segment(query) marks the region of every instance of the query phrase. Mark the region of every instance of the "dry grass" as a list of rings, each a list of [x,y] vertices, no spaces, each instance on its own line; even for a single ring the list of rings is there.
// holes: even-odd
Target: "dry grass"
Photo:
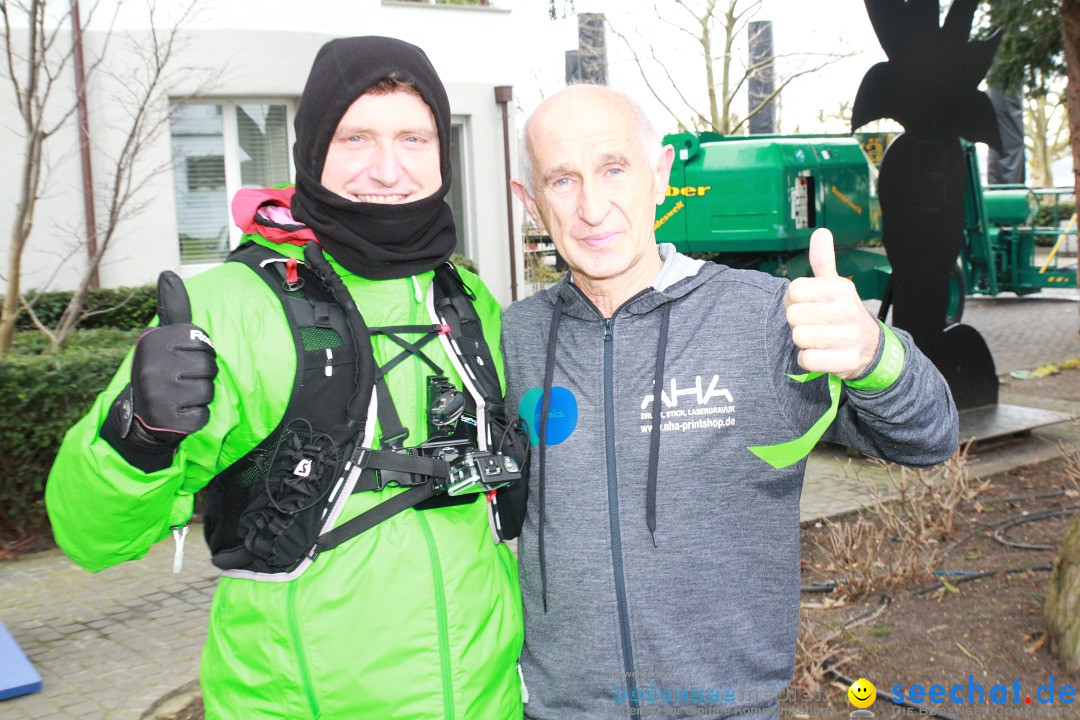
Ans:
[[[986,490],[990,482],[973,480],[968,470],[967,457],[970,445],[962,448],[947,462],[932,468],[912,470],[880,461],[873,461],[885,476],[885,488],[864,479],[856,470],[853,476],[867,487],[871,502],[863,511],[838,521],[825,521],[827,532],[822,540],[815,540],[819,559],[810,566],[818,573],[836,580],[835,595],[853,599],[878,591],[890,590],[907,585],[932,571],[937,564],[944,544],[956,536],[955,519],[961,503],[973,499]]]
[[[884,485],[874,483],[853,471],[848,472],[867,487],[870,503],[864,510],[835,521],[825,520],[826,533],[814,542],[818,551],[810,567],[815,573],[836,582],[830,601],[822,606],[839,607],[854,599],[907,586],[926,577],[935,567],[945,544],[957,535],[955,523],[961,504],[975,498],[989,487],[989,482],[972,480],[968,468],[968,445],[962,448],[947,462],[932,468],[913,470],[878,461],[873,462],[885,479]],[[840,623],[831,628],[828,622],[812,622],[806,614],[813,611],[804,606],[798,639],[793,687],[800,692],[817,693],[831,682],[830,671],[842,672],[856,657],[848,642],[850,634]],[[1080,479],[1080,458],[1073,457],[1077,464],[1077,475]]]
[[[817,623],[809,622],[805,616],[800,621],[796,650],[795,669],[791,688],[800,695],[807,694],[817,695],[831,683],[831,669],[843,673],[856,657],[852,650],[840,644],[844,634],[842,628],[827,630]]]
[[[1068,481],[1073,486],[1068,489],[1080,493],[1080,451],[1069,451],[1061,441],[1057,441],[1057,446],[1064,460],[1064,466]]]

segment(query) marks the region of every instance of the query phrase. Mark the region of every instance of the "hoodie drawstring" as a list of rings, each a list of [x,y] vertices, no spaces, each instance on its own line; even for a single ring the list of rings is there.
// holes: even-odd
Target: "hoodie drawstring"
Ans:
[[[563,299],[560,295],[555,302],[548,337],[538,432],[539,448],[538,509],[539,513],[537,534],[543,608],[547,613],[547,577],[544,539],[547,419],[550,407],[558,331],[562,315]],[[672,303],[663,305],[655,365],[653,400],[653,421],[651,430],[646,495],[646,517],[647,525],[655,548],[657,478],[658,472],[663,379]]]
[[[545,514],[545,491],[547,422],[550,406],[558,331],[562,314],[563,300],[560,295],[555,302],[548,337],[540,415],[538,423],[539,449],[538,507],[539,511],[538,528],[538,550],[540,569],[543,609],[547,613],[547,578],[544,540]]]
[[[661,321],[655,367],[653,399],[653,418],[651,430],[646,495],[646,519],[651,538],[655,548],[656,510],[656,500],[661,418],[663,377],[668,339],[668,332],[672,303],[668,302],[664,306]]]

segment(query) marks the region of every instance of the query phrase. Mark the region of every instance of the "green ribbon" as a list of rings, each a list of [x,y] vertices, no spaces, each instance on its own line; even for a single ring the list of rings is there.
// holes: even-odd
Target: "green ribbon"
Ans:
[[[889,327],[879,321],[883,338],[882,355],[874,369],[864,378],[854,381],[843,381],[834,374],[828,373],[828,382],[830,397],[830,406],[826,411],[803,436],[791,441],[773,445],[751,446],[746,448],[776,469],[781,469],[797,463],[808,455],[835,418],[837,413],[842,384],[846,384],[853,389],[865,392],[876,392],[887,388],[893,384],[902,370],[905,357],[903,344]],[[811,372],[800,375],[787,374],[790,379],[802,383],[827,374],[823,372]]]
[[[821,372],[811,372],[800,375],[789,374],[786,376],[797,382],[803,383],[827,374],[830,399],[830,406],[826,411],[803,436],[787,442],[772,445],[752,446],[746,448],[776,469],[781,469],[797,463],[808,455],[836,417],[841,392],[842,380],[834,374]]]

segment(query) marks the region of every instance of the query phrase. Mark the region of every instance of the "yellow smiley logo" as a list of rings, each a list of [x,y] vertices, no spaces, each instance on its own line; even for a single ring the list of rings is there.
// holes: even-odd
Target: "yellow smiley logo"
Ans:
[[[876,698],[876,689],[874,685],[864,678],[859,678],[850,687],[848,691],[849,702],[854,706],[861,709],[866,708],[873,704]]]

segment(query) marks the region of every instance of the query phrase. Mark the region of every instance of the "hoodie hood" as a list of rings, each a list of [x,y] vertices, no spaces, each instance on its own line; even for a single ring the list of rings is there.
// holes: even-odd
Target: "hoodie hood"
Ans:
[[[651,286],[644,289],[631,298],[617,311],[638,315],[645,314],[668,302],[679,299],[692,292],[717,274],[726,270],[726,266],[693,259],[677,252],[673,244],[664,243],[659,246],[660,256],[664,261],[664,265]],[[595,306],[573,282],[568,271],[561,279],[542,292],[553,306],[558,298],[562,298],[562,312],[572,317],[584,320],[597,320],[599,313]]]
[[[295,193],[295,186],[284,188],[244,188],[237,192],[231,204],[231,211],[234,222],[245,234],[257,234],[274,243],[285,244],[304,245],[308,242],[316,239],[314,232],[293,217],[290,207],[292,198]]]

